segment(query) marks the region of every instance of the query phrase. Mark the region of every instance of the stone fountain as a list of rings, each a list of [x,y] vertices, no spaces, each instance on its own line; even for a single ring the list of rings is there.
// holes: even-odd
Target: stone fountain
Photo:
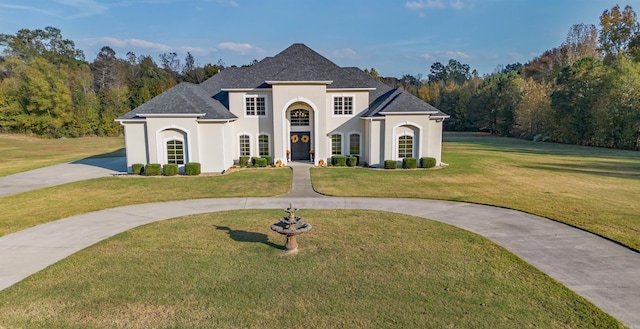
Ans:
[[[289,208],[283,210],[289,214],[287,217],[282,217],[278,223],[271,225],[271,230],[278,233],[286,236],[285,253],[296,253],[298,245],[296,240],[296,236],[310,230],[312,225],[304,222],[303,218],[295,216],[295,212],[299,209],[293,207],[293,203],[290,203]]]

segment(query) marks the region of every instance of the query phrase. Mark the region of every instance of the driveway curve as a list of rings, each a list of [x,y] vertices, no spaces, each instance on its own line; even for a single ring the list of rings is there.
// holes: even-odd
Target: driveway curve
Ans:
[[[125,206],[79,215],[44,224],[5,236],[0,238],[0,291],[74,253],[116,234],[148,223],[188,215],[240,209],[274,209],[286,208],[290,202],[303,209],[364,209],[395,212],[439,221],[462,228],[489,238],[584,297],[631,328],[640,328],[640,254],[615,243],[592,234],[542,217],[508,209],[465,203],[416,199],[329,197],[311,193],[310,179],[300,179],[299,174],[309,170],[293,164],[295,179],[291,190],[305,193],[267,198],[233,198],[201,199]]]

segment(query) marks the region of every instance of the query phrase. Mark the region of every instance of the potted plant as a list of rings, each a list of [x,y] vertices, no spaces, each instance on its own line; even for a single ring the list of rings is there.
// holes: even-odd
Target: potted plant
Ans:
[[[310,161],[313,162],[314,160],[314,156],[315,152],[312,148],[309,152],[310,156]]]
[[[290,152],[291,154],[290,150],[286,150],[287,160],[287,161],[291,161],[290,158]]]

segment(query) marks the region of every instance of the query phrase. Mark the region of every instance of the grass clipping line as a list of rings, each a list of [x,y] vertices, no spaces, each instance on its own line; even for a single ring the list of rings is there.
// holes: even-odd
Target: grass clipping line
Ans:
[[[221,328],[253,327],[258,328],[306,327],[319,328],[347,327],[352,328],[426,328],[471,327],[513,328],[524,327],[564,328],[604,328],[622,327],[618,322],[560,284],[483,237],[440,223],[409,216],[374,211],[303,210],[298,213],[315,227],[300,238],[300,252],[294,257],[283,257],[284,238],[269,230],[269,225],[283,214],[281,210],[254,211],[248,210],[197,215],[158,222],[123,233],[78,253],[0,293],[0,323],[9,327],[84,328],[210,327]]]

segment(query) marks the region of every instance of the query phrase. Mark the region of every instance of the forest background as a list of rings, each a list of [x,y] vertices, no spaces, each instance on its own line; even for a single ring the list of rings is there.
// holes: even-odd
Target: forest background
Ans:
[[[513,63],[497,67],[493,73],[481,76],[467,65],[453,59],[447,63],[433,62],[425,79],[422,75],[405,75],[400,78],[379,76],[374,67],[364,71],[392,86],[405,89],[451,116],[445,123],[445,129],[455,131],[482,131],[497,135],[545,141],[634,150],[640,150],[640,26],[633,8],[616,6],[603,12],[599,25],[577,24],[570,27],[564,43],[543,53],[526,63]],[[3,49],[0,58],[0,133],[21,133],[46,137],[117,136],[123,133],[122,127],[114,119],[181,82],[200,83],[226,68],[224,62],[199,66],[190,52],[182,62],[174,52],[160,54],[156,61],[150,56],[128,52],[124,58],[118,58],[114,49],[104,46],[93,61],[88,62],[72,40],[64,39],[60,30],[53,27],[34,30],[23,29],[14,34],[0,34],[0,45]],[[245,66],[255,65],[255,60]]]

